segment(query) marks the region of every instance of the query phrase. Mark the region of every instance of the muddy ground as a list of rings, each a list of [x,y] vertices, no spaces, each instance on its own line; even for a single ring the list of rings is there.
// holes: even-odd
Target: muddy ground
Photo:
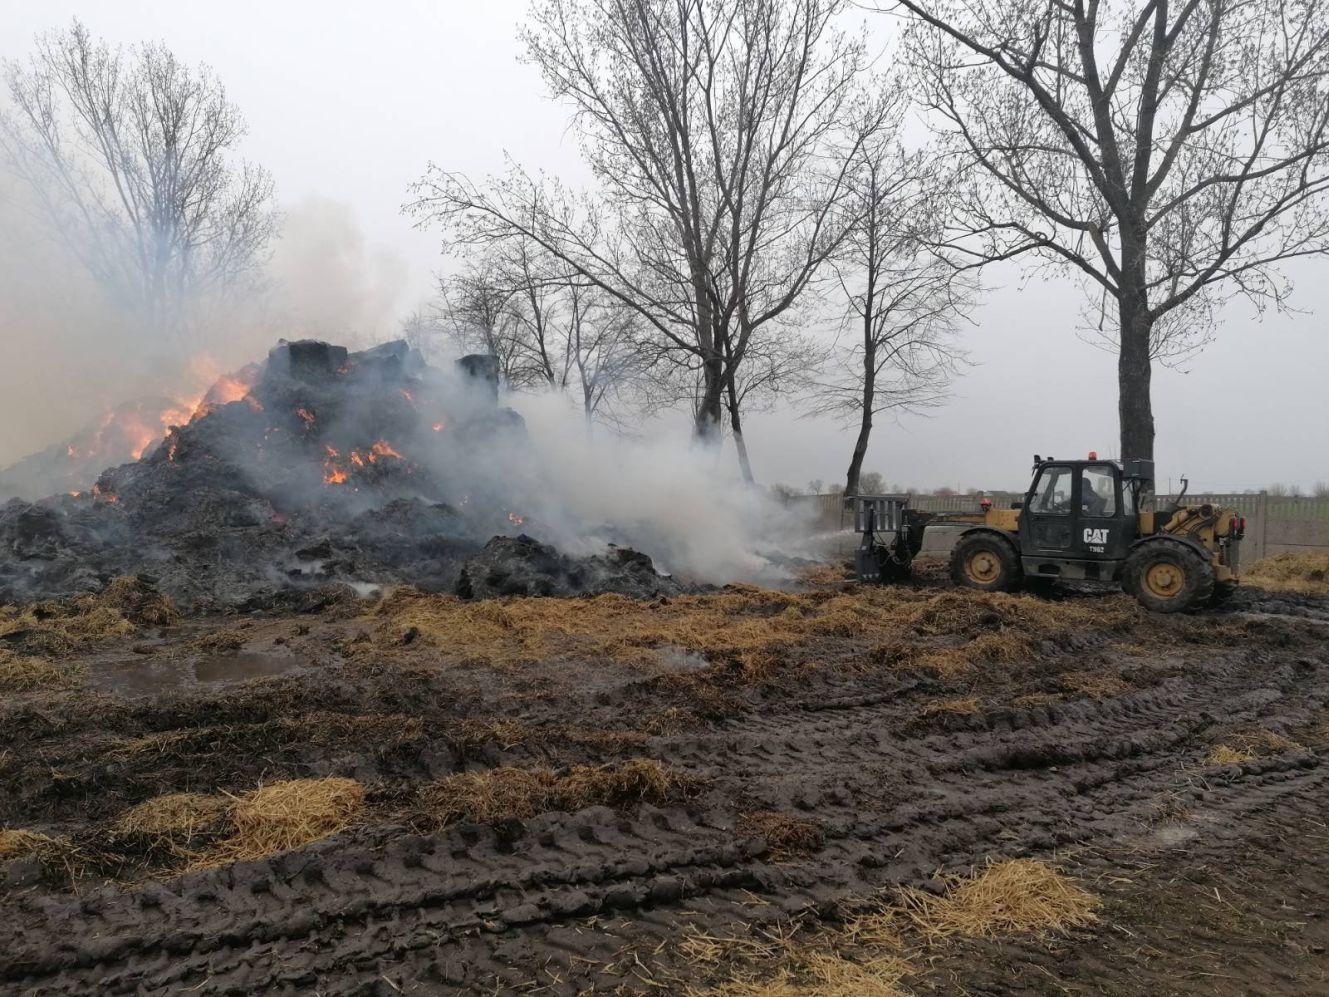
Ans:
[[[460,993],[845,994],[867,990],[760,986],[780,973],[779,955],[744,942],[829,931],[913,888],[941,892],[944,878],[997,858],[1035,858],[1060,868],[1099,900],[1096,922],[1064,931],[936,938],[902,931],[903,992],[993,994],[1323,993],[1329,990],[1329,784],[1329,599],[1242,590],[1226,610],[1181,617],[1148,616],[1121,595],[986,596],[929,582],[885,589],[826,580],[790,594],[740,588],[642,603],[619,598],[469,602],[400,592],[377,604],[343,599],[314,613],[168,619],[141,598],[80,625],[97,608],[48,606],[0,629],[8,660],[0,719],[0,827],[37,834],[0,851],[0,990],[17,993]],[[278,854],[237,858],[239,804],[262,785],[328,777],[364,788],[337,832]],[[125,831],[133,808],[182,792],[217,803],[208,819],[158,836]]]

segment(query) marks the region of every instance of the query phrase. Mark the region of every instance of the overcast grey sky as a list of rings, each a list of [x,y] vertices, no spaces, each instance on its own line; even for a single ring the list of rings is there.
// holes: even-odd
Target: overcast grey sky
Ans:
[[[516,29],[527,0],[347,3],[235,0],[226,4],[132,0],[37,4],[0,0],[0,57],[26,56],[34,34],[79,16],[95,34],[117,43],[159,38],[185,60],[213,66],[250,124],[244,154],[272,171],[285,207],[322,197],[346,205],[375,259],[400,258],[391,309],[403,315],[428,294],[440,261],[437,235],[415,231],[399,211],[407,185],[431,162],[478,177],[502,169],[504,154],[575,181],[583,176],[564,109],[545,100],[537,73],[517,61]],[[988,278],[992,287],[965,338],[974,365],[957,381],[952,402],[928,415],[881,421],[865,466],[907,486],[1022,487],[1031,453],[1116,452],[1115,358],[1077,338],[1080,290],[1008,270]],[[1216,342],[1179,372],[1162,368],[1154,378],[1160,486],[1186,472],[1194,489],[1257,488],[1276,481],[1329,482],[1329,259],[1299,265],[1294,301],[1306,314],[1257,320],[1246,305],[1229,306]],[[842,480],[852,444],[852,432],[784,410],[752,415],[748,430],[755,471],[762,481]],[[0,418],[42,424],[26,401],[22,409],[0,397]],[[681,418],[665,431],[687,432]],[[51,441],[33,438],[33,450]]]

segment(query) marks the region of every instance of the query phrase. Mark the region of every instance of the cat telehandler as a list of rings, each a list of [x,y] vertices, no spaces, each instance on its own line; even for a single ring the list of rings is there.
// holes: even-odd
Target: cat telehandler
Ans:
[[[977,512],[932,514],[910,509],[907,495],[853,496],[856,531],[862,535],[856,554],[857,575],[864,580],[891,581],[907,575],[912,561],[922,548],[926,531],[944,525],[959,533],[950,557],[950,575],[957,584],[985,591],[1013,591],[1030,582],[1066,581],[1115,583],[1152,611],[1168,613],[1193,609],[1228,591],[1238,581],[1240,544],[1245,532],[1245,519],[1231,509],[1206,504],[1184,505],[1185,480],[1180,497],[1160,511],[1143,510],[1155,476],[1152,460],[1101,460],[1092,452],[1085,460],[1061,460],[1035,455],[1032,481],[1023,499],[1008,509],[996,509],[984,498]]]

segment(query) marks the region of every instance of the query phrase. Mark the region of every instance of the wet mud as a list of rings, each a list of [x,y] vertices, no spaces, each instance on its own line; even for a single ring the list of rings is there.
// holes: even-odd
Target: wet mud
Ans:
[[[958,942],[909,987],[922,993],[1313,993],[1325,990],[1323,912],[1329,878],[1309,856],[1322,853],[1329,800],[1329,643],[1329,601],[1241,592],[1235,613],[1152,619],[1133,637],[1108,629],[1056,634],[1031,653],[950,673],[907,664],[853,632],[791,647],[780,668],[759,677],[673,647],[657,669],[606,661],[526,663],[519,669],[358,652],[372,627],[358,616],[249,619],[230,650],[199,652],[199,631],[161,638],[145,656],[123,647],[99,650],[77,692],[15,696],[2,709],[0,824],[66,835],[93,855],[99,829],[127,807],[165,792],[242,792],[264,781],[330,775],[354,777],[369,789],[366,814],[341,834],[266,858],[182,872],[152,856],[104,858],[70,878],[30,857],[0,863],[0,988],[15,993],[682,993],[705,982],[677,945],[684,933],[747,934],[794,917],[834,917],[841,903],[935,883],[939,870],[963,870],[991,856],[1056,858],[1105,897],[1100,925],[1049,941]],[[412,808],[418,786],[461,772],[613,763],[654,758],[701,787],[678,803],[598,806],[525,818],[428,826]],[[798,850],[778,850],[767,840],[768,814],[787,815],[815,831]],[[1234,763],[1214,763],[1214,751],[1259,731],[1267,746]],[[234,618],[215,619],[203,634],[238,628]]]

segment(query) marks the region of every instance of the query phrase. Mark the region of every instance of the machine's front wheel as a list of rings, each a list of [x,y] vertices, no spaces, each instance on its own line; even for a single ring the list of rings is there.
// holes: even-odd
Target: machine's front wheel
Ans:
[[[1205,603],[1214,592],[1215,578],[1213,567],[1187,545],[1170,540],[1155,540],[1143,544],[1130,553],[1126,561],[1123,576],[1124,587],[1146,608],[1159,613],[1183,612]]]
[[[955,584],[984,591],[1011,591],[1019,587],[1023,574],[1018,555],[1013,546],[1001,536],[989,533],[978,533],[962,537],[953,550],[951,561],[951,577]]]

